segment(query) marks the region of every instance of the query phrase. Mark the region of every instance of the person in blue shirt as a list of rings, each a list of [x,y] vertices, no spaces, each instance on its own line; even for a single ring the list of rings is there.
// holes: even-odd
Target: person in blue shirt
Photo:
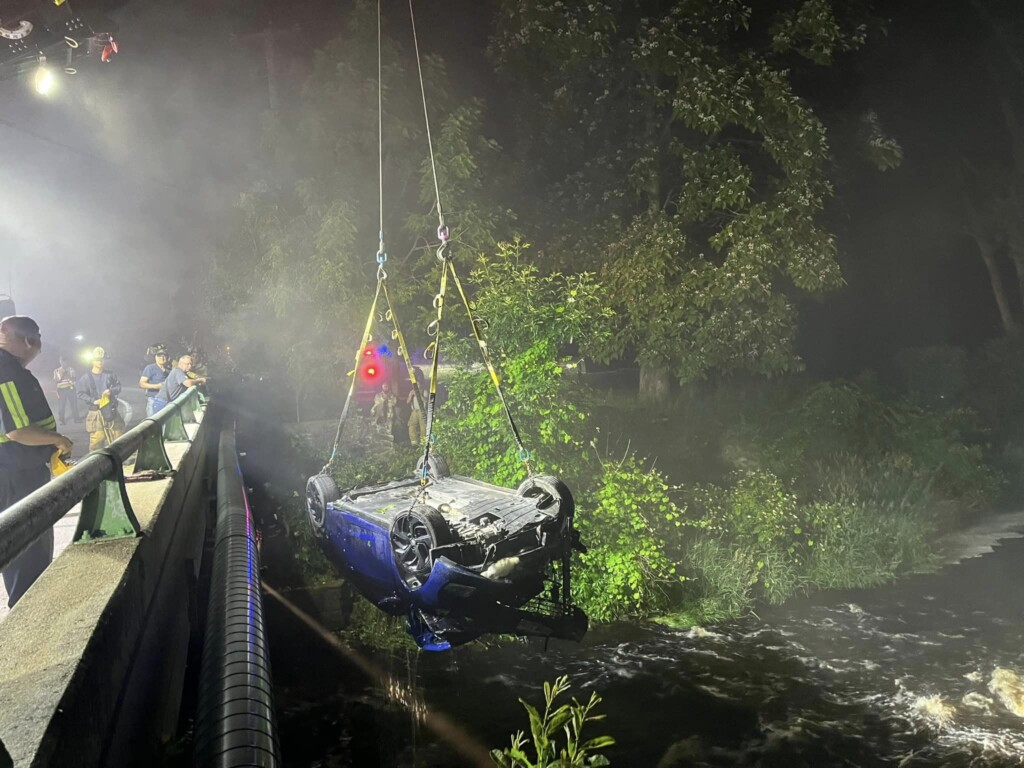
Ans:
[[[193,378],[189,376],[193,363],[192,356],[187,354],[181,356],[176,367],[172,369],[163,383],[154,399],[154,413],[159,411],[179,396],[189,388],[207,383],[205,377],[197,377]]]
[[[55,419],[39,382],[25,367],[40,354],[42,346],[40,329],[33,319],[25,316],[10,316],[0,320],[0,510],[4,510],[47,483],[50,478],[50,459],[55,450],[63,454],[71,454],[72,441],[56,431]],[[50,563],[53,551],[53,532],[51,527],[25,551],[11,562],[3,572],[3,579],[8,595],[8,606],[13,606]]]
[[[96,347],[93,351],[93,365],[91,371],[81,375],[76,384],[76,393],[79,399],[88,404],[89,410],[86,416],[86,428],[90,435],[90,451],[99,449],[108,445],[125,432],[125,423],[117,408],[117,398],[121,391],[121,385],[115,373],[105,370],[105,350],[101,347]]]
[[[147,397],[146,413],[147,417],[153,416],[156,411],[154,407],[154,401],[163,383],[171,371],[166,348],[162,343],[152,348],[154,362],[149,364],[142,370],[139,385],[146,393]]]

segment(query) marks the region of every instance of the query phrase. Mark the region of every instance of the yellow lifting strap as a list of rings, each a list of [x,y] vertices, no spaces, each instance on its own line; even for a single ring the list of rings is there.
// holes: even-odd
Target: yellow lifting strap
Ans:
[[[398,341],[400,354],[405,364],[414,395],[421,410],[424,410],[423,396],[414,373],[414,369],[408,349],[389,295],[385,281],[381,285],[388,308],[385,319],[392,323],[393,327],[392,338]]]
[[[329,459],[322,469],[320,474],[326,474],[333,464],[336,457],[344,425],[353,396],[357,380],[356,374],[364,347],[371,339],[371,331],[376,312],[377,305],[384,283],[384,277],[379,275],[375,293],[355,356],[354,369],[347,374],[351,379],[347,395],[339,421],[335,439]]]
[[[526,466],[529,474],[533,476],[533,471],[530,461],[530,455],[523,442],[502,390],[499,377],[491,361],[485,340],[480,332],[478,321],[474,315],[472,306],[463,288],[452,261],[447,259],[447,267],[451,274],[454,283],[465,307],[472,331],[493,384],[506,416],[519,450],[519,456]]]

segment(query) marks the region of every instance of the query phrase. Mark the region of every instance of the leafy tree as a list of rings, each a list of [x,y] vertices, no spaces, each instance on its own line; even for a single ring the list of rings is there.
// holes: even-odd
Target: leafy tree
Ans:
[[[503,0],[493,49],[504,70],[522,84],[523,148],[532,170],[521,170],[520,184],[544,191],[522,205],[527,221],[545,223],[551,234],[549,251],[569,262],[597,270],[621,319],[599,355],[609,360],[631,354],[641,366],[641,392],[663,398],[672,374],[687,382],[715,368],[741,368],[771,375],[799,366],[793,347],[796,319],[790,288],[816,295],[842,285],[834,238],[818,221],[832,188],[824,170],[829,153],[825,127],[793,87],[791,65],[830,66],[838,55],[864,45],[869,27],[861,3],[806,0],[750,4],[737,0],[597,0],[591,3]],[[869,154],[884,168],[898,161],[898,148],[881,134],[874,118]]]
[[[500,243],[496,255],[480,258],[470,276],[477,316],[486,324],[486,345],[498,369],[502,387],[527,446],[541,471],[560,474],[571,468],[576,477],[585,461],[587,441],[583,428],[587,412],[573,392],[561,350],[573,343],[586,348],[604,338],[612,315],[601,303],[601,294],[591,275],[585,273],[569,276],[556,272],[544,275],[525,259],[526,243]],[[437,423],[440,449],[458,466],[503,485],[516,485],[522,478],[522,464],[489,375],[469,365],[481,359],[476,343],[465,337],[442,341],[442,348],[466,367],[450,381],[450,396]],[[460,306],[450,299],[446,318],[460,312]]]

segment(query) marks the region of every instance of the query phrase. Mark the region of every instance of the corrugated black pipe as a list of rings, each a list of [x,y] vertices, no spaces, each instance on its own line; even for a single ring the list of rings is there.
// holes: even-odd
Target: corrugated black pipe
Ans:
[[[213,567],[201,670],[194,759],[196,768],[232,768],[246,766],[277,768],[281,763],[274,708],[272,680],[265,632],[258,550],[250,511],[237,456],[233,429],[224,429],[220,436],[217,488],[217,517]]]

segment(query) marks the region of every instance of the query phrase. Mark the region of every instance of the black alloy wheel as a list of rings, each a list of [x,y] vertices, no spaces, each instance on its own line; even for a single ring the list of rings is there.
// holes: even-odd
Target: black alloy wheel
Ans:
[[[575,508],[573,495],[567,485],[558,477],[546,475],[537,475],[527,479],[520,484],[516,491],[517,495],[526,498],[539,498],[538,508],[545,511],[551,511],[551,506],[556,505],[556,513],[563,518],[567,526],[571,526]]]
[[[318,537],[323,536],[326,518],[326,508],[329,503],[337,500],[341,495],[333,479],[326,475],[315,475],[308,480],[306,488],[306,497],[307,515],[314,533]]]
[[[433,550],[437,547],[451,542],[452,536],[447,523],[439,511],[425,506],[418,506],[398,515],[391,524],[390,541],[396,564],[405,583],[412,589],[418,589],[428,578],[433,565]]]
[[[446,461],[443,456],[431,450],[427,463],[428,476],[435,480],[446,478],[451,476],[451,471]],[[423,466],[423,460],[421,455],[416,464],[416,476],[420,477]]]

